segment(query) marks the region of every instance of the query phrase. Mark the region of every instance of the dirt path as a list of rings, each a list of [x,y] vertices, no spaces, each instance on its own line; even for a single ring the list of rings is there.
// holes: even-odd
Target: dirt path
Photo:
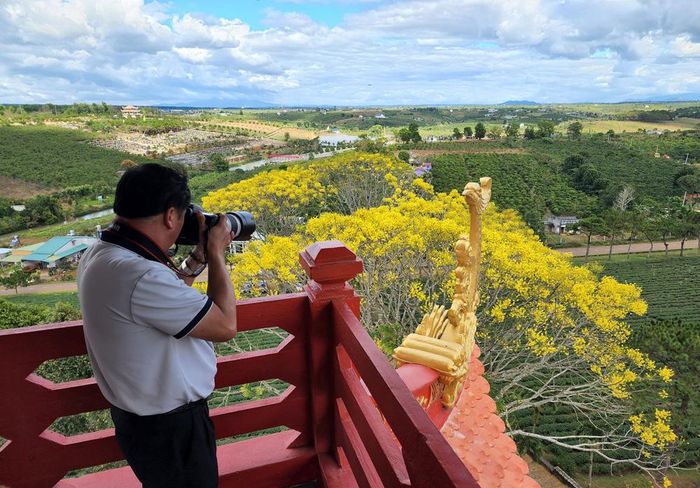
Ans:
[[[77,292],[77,284],[74,280],[69,282],[61,282],[43,283],[18,289],[19,294],[33,294],[52,293],[73,292]],[[0,289],[0,296],[11,296],[15,295],[14,289]],[[199,282],[208,280],[207,268],[200,274],[195,281]]]
[[[434,156],[444,154],[475,154],[482,153],[505,154],[522,154],[526,152],[523,148],[496,148],[487,146],[479,147],[475,146],[474,148],[447,149],[425,150],[408,150],[412,157],[421,157]]]
[[[535,461],[530,455],[527,454],[522,457],[527,463],[530,471],[529,476],[540,484],[541,488],[567,488],[567,485],[562,482],[542,465]]]
[[[57,282],[53,283],[44,283],[30,286],[18,289],[19,294],[50,293],[56,293],[77,291],[77,287],[75,282]],[[0,296],[16,295],[14,289],[0,289]]]
[[[555,250],[561,253],[569,253],[577,257],[581,257],[586,255],[586,246],[570,248],[560,248]],[[589,255],[607,255],[609,251],[609,245],[597,245],[590,247]],[[648,251],[650,247],[649,242],[645,243],[632,243],[631,250],[632,253],[643,253]],[[697,253],[698,240],[687,240],[685,243],[685,250],[689,252]],[[613,245],[612,254],[625,254],[628,250],[628,244],[622,244],[620,245]],[[681,241],[669,241],[669,250],[681,250]],[[664,251],[664,246],[663,242],[655,242],[653,248],[654,252],[659,251]]]

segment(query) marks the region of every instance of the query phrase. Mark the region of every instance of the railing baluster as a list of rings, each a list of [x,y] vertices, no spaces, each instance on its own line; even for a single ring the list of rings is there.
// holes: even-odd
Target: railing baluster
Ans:
[[[334,310],[337,340],[344,346],[364,381],[402,446],[402,451],[411,481],[411,486],[422,487],[479,487],[476,482],[444,438],[415,400],[396,372],[363,328],[350,307],[340,301],[335,301]]]
[[[385,486],[390,488],[410,486],[410,482],[399,444],[390,432],[376,407],[372,402],[371,398],[360,382],[360,378],[354,369],[350,358],[342,345],[338,345],[336,349],[339,367],[336,382],[337,391],[344,404],[370,455]]]

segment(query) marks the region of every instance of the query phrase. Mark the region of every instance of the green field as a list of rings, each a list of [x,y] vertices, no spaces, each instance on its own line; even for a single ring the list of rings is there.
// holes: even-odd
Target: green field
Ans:
[[[23,294],[3,296],[3,299],[16,304],[49,306],[50,307],[60,302],[66,302],[78,307],[79,307],[77,292],[61,292],[59,293],[43,293]]]
[[[40,184],[48,188],[57,189],[81,185],[102,185],[113,186],[117,182],[120,162],[125,159],[140,160],[144,159],[129,154],[97,147],[89,144],[92,136],[86,132],[41,126],[13,127],[0,127],[0,175]]]
[[[654,255],[650,260],[642,259],[629,262],[620,260],[609,262],[602,260],[604,273],[613,276],[621,281],[638,284],[642,289],[642,296],[649,305],[647,316],[638,318],[630,318],[631,323],[650,320],[670,320],[679,319],[686,323],[700,324],[700,256],[694,255],[695,251],[692,251],[693,255],[683,257],[671,256],[667,259]]]

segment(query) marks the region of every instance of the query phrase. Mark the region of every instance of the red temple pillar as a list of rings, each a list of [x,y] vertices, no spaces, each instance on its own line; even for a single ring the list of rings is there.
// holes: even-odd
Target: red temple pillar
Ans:
[[[326,471],[323,465],[333,459],[338,463],[334,431],[335,419],[334,361],[336,341],[334,335],[332,301],[345,301],[359,319],[360,312],[360,299],[347,282],[362,272],[363,264],[361,260],[338,240],[313,243],[300,254],[300,261],[310,279],[303,288],[309,298],[309,338],[308,357],[311,398],[311,416],[313,440],[321,465],[321,470]]]

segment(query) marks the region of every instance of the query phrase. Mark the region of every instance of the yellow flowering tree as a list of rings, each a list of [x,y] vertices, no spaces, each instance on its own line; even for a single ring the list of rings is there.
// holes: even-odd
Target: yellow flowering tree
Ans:
[[[253,177],[230,185],[202,198],[203,207],[209,211],[222,212],[229,210],[248,210],[255,214],[259,232],[265,235],[289,235],[309,217],[318,215],[324,211],[336,211],[342,213],[351,213],[359,208],[376,206],[393,193],[394,189],[383,177],[389,173],[395,177],[394,182],[404,186],[410,184],[412,171],[408,165],[389,156],[351,152],[336,156],[328,160],[290,167],[286,170],[279,170],[260,173]]]
[[[478,334],[483,360],[500,412],[513,436],[540,440],[573,450],[593,452],[612,463],[626,462],[648,471],[663,469],[663,450],[676,440],[661,403],[641,410],[634,402],[637,392],[671,376],[671,371],[657,366],[646,354],[627,345],[631,331],[624,318],[630,314],[644,315],[646,308],[638,287],[598,275],[595,269],[573,266],[570,258],[546,248],[513,210],[498,211],[491,205],[484,214],[482,279]],[[460,235],[468,232],[468,215],[463,199],[458,193],[435,193],[432,186],[419,179],[407,184],[392,172],[381,175],[382,184],[392,189],[392,193],[376,206],[361,206],[346,213],[323,212],[311,218],[293,234],[251,244],[248,251],[236,257],[232,278],[240,296],[298,291],[306,279],[298,263],[298,251],[313,241],[339,239],[364,260],[365,270],[352,284],[362,297],[362,322],[380,346],[388,353],[417,326],[424,312],[435,303],[449,304],[453,291],[455,261],[452,247]],[[530,425],[513,423],[520,414],[539,411],[551,405],[568,409],[586,426],[578,433],[544,433]],[[348,166],[332,159],[328,164],[335,172],[346,171]],[[338,186],[326,192],[326,198],[337,191]],[[368,161],[385,156],[362,156]],[[317,162],[316,174],[325,174]],[[343,178],[336,176],[324,181],[338,181]]]

